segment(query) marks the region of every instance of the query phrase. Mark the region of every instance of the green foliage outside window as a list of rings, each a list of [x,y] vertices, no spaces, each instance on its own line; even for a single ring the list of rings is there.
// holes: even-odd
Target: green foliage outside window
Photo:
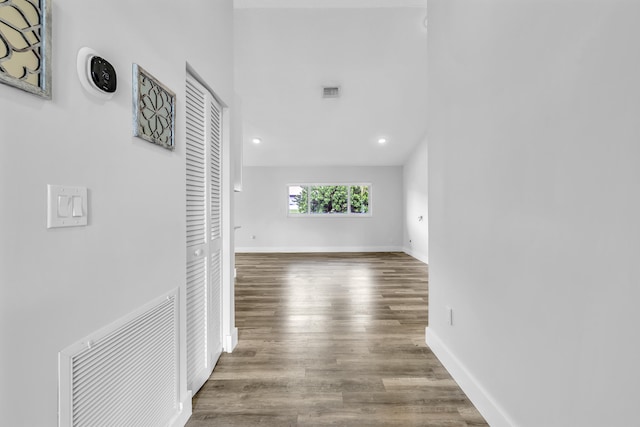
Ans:
[[[350,191],[351,213],[369,213],[369,186],[351,186]]]
[[[346,186],[315,186],[310,188],[310,205],[311,213],[347,213],[347,190]]]
[[[350,213],[357,214],[369,212],[369,186],[364,186],[326,185],[322,186],[301,186],[301,191],[297,194],[291,196],[298,210],[290,210],[291,213],[309,214],[346,214]],[[350,211],[349,208],[349,199],[350,201]]]

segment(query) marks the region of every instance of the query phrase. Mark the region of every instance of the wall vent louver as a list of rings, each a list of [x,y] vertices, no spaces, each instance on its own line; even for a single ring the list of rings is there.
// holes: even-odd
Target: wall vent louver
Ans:
[[[60,392],[59,397],[59,426],[149,426],[171,425],[182,409],[178,394],[179,386],[178,289],[154,300],[134,312],[60,352],[59,357]]]
[[[340,96],[340,87],[338,86],[325,86],[327,87],[323,87],[323,98],[339,98]]]

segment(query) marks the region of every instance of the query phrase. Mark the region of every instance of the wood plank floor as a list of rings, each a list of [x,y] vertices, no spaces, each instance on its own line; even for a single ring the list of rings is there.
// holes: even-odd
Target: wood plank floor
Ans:
[[[427,266],[404,253],[350,253],[346,254],[237,254],[236,259],[237,272],[236,295],[236,324],[239,328],[239,343],[233,354],[223,354],[213,374],[193,400],[193,413],[187,427],[218,426],[358,426],[437,426],[458,427],[489,426],[425,344],[424,332],[427,321]]]

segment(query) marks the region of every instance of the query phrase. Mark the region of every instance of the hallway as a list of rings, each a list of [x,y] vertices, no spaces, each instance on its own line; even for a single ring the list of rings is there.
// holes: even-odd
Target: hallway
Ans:
[[[483,419],[425,344],[424,333],[427,322],[427,265],[403,253],[350,253],[346,254],[237,254],[236,259],[237,272],[236,295],[236,324],[240,331],[239,344],[232,354],[223,354],[211,377],[193,399],[193,414],[187,426],[359,426],[488,426]]]

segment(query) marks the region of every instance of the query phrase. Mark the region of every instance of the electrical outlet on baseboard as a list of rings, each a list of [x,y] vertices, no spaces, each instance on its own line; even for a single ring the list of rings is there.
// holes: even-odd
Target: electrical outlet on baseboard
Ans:
[[[446,307],[447,324],[450,326],[453,326],[453,310],[451,307],[447,306]]]

